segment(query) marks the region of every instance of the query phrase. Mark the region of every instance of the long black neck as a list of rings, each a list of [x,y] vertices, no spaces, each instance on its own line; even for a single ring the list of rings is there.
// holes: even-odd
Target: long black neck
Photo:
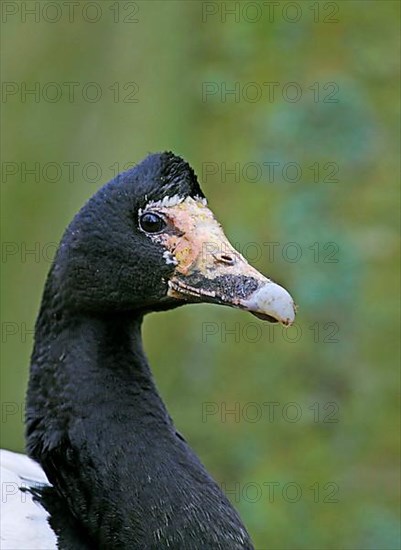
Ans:
[[[73,313],[57,306],[56,300],[46,300],[38,319],[27,400],[27,441],[29,454],[40,462],[53,486],[51,490],[43,492],[42,498],[51,515],[51,524],[58,535],[60,548],[222,548],[252,548],[250,540],[237,514],[185,441],[178,435],[154,384],[141,344],[141,317],[127,314],[88,315]]]

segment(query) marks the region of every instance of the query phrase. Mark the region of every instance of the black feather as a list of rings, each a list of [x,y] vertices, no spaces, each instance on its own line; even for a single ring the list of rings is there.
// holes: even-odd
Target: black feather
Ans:
[[[26,428],[28,454],[42,465],[53,487],[42,492],[40,497],[51,516],[51,524],[58,537],[59,548],[69,550],[98,549],[164,549],[203,550],[209,548],[225,550],[252,549],[252,543],[236,511],[185,441],[178,433],[156,389],[142,346],[141,325],[144,312],[177,306],[166,295],[166,280],[173,270],[164,260],[160,246],[150,241],[137,227],[138,210],[148,201],[173,195],[203,197],[195,173],[186,162],[171,153],[150,155],[140,164],[109,182],[87,202],[66,230],[48,277],[36,326],[27,399]]]

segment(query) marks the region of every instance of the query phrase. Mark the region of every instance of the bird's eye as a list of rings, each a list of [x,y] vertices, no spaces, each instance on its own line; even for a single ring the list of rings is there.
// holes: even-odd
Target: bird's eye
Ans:
[[[140,226],[142,230],[148,233],[159,233],[165,229],[166,225],[164,218],[157,214],[152,212],[148,212],[141,215],[139,221]]]

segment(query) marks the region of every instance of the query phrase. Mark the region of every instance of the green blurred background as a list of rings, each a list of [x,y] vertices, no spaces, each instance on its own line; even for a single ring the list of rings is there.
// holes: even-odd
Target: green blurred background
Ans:
[[[169,149],[185,157],[195,168],[210,203],[230,239],[257,268],[288,287],[299,305],[297,326],[285,333],[239,311],[203,305],[147,317],[144,328],[145,345],[159,388],[178,427],[240,511],[258,549],[399,549],[399,289],[398,285],[399,69],[399,2],[384,1],[297,2],[81,2],[71,17],[65,3],[25,2],[37,15],[24,14],[21,2],[3,2],[2,47],[2,274],[2,447],[23,451],[23,405],[34,323],[54,246],[77,209],[117,170],[141,160],[147,153]],[[279,167],[269,179],[267,162]],[[270,98],[264,82],[276,82]],[[279,243],[269,256],[266,241]],[[24,96],[24,86],[37,92]],[[223,93],[236,88],[238,96]]]

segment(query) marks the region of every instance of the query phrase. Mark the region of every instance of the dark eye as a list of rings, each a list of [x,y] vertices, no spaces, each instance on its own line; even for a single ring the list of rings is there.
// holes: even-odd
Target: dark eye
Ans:
[[[148,233],[158,233],[164,230],[166,226],[165,220],[159,215],[155,213],[148,212],[141,215],[139,221],[140,226],[142,230]]]

